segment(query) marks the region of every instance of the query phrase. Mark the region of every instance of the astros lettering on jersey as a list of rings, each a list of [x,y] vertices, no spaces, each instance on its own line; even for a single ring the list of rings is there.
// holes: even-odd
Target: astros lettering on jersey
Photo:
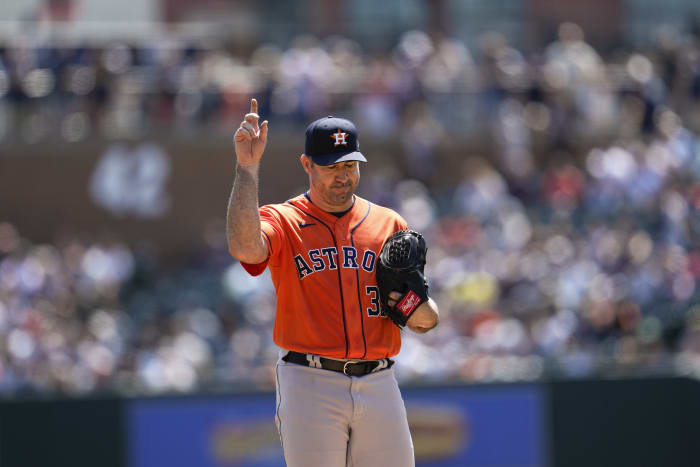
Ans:
[[[253,265],[241,263],[251,275],[259,275],[269,266],[274,287],[277,293],[276,313],[273,336],[276,344],[284,349],[342,359],[359,359],[374,360],[396,355],[400,351],[401,340],[399,328],[381,314],[375,271],[376,261],[384,241],[395,232],[407,228],[406,222],[394,211],[377,205],[357,196],[351,210],[339,218],[315,206],[306,195],[302,194],[284,203],[260,207],[261,227],[268,244],[268,257],[265,262]]]

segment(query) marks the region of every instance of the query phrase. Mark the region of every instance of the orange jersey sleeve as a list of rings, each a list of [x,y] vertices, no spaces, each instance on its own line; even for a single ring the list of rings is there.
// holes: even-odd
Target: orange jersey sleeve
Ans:
[[[266,261],[256,265],[241,263],[250,274],[258,275],[268,266],[277,296],[276,313],[273,336],[276,344],[285,349],[337,358],[376,359],[394,356],[399,352],[401,343],[400,331],[391,321],[380,313],[380,304],[375,272],[376,261],[385,239],[395,232],[407,228],[406,222],[395,212],[358,197],[350,211],[339,218],[314,206],[304,194],[284,203],[260,207],[262,230],[268,244],[269,255]]]

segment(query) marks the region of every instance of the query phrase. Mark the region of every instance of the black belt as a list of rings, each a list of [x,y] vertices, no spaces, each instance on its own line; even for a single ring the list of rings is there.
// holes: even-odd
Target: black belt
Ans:
[[[349,376],[363,376],[372,372],[380,366],[385,366],[377,371],[390,368],[395,362],[388,358],[380,360],[353,360],[343,361],[330,359],[311,355],[307,358],[307,354],[290,351],[282,358],[283,361],[311,367],[319,367],[323,369],[339,372]]]

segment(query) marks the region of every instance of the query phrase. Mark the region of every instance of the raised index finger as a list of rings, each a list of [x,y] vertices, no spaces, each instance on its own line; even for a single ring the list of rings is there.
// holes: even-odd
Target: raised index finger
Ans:
[[[257,114],[258,112],[258,104],[256,99],[252,97],[251,102],[250,109],[250,113],[254,113]]]

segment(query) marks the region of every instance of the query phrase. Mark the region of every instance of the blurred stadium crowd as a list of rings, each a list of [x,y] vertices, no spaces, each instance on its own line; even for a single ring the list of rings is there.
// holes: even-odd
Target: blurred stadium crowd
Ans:
[[[700,36],[662,31],[650,47],[622,47],[604,55],[586,43],[580,27],[563,23],[557,39],[541,50],[525,53],[496,33],[485,36],[477,49],[415,31],[404,34],[390,54],[368,54],[349,39],[301,37],[284,50],[266,45],[243,57],[221,48],[186,46],[165,41],[149,45],[114,44],[102,48],[46,46],[19,40],[0,47],[0,135],[18,134],[30,143],[57,127],[67,141],[79,141],[95,130],[115,135],[154,125],[231,130],[250,95],[260,96],[261,113],[279,126],[303,122],[338,109],[353,116],[363,132],[377,138],[402,132],[404,150],[396,172],[363,173],[362,195],[395,208],[430,241],[427,276],[441,311],[441,326],[423,337],[406,332],[397,372],[401,380],[517,381],[602,374],[700,374],[700,139]],[[10,222],[0,223],[0,393],[58,391],[82,393],[103,390],[150,392],[230,389],[232,384],[271,387],[277,351],[270,339],[275,300],[269,279],[252,279],[228,256],[223,239],[178,269],[160,273],[155,260],[130,245],[68,238],[51,245],[30,244]],[[444,145],[469,137],[490,141],[490,157],[467,155],[458,161],[442,159]],[[452,174],[454,183],[442,183],[444,173]]]

